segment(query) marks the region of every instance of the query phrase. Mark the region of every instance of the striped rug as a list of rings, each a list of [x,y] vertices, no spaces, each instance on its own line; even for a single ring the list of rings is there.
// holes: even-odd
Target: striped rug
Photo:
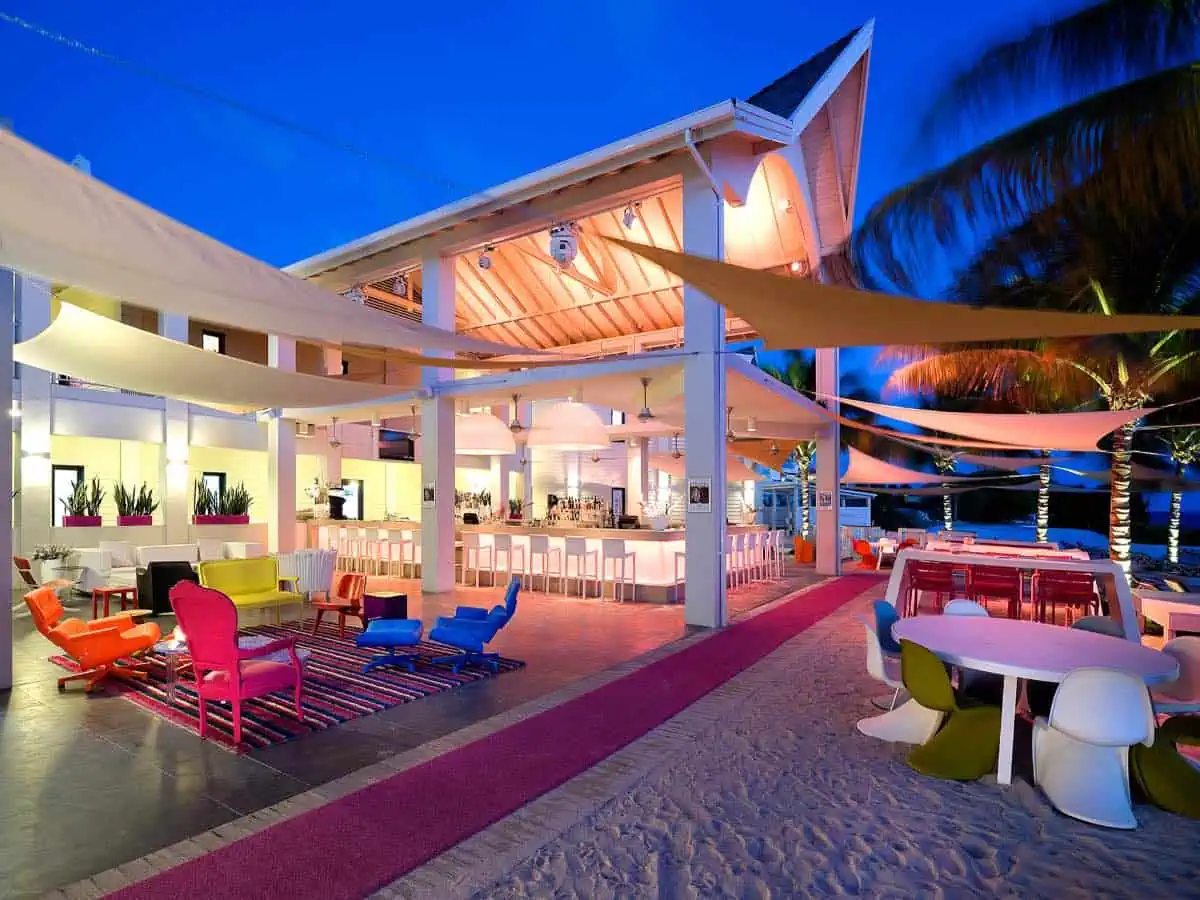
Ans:
[[[242,744],[234,746],[231,710],[227,703],[208,704],[208,738],[231,750],[246,752],[290,741],[368,715],[497,674],[484,667],[466,666],[455,675],[448,667],[418,663],[415,674],[393,667],[362,674],[363,667],[376,651],[355,646],[353,640],[358,632],[348,630],[346,639],[339,638],[336,625],[323,625],[315,636],[310,623],[297,622],[244,628],[242,634],[297,638],[297,646],[309,650],[313,656],[306,662],[302,701],[303,721],[294,717],[290,691],[244,702],[242,713]],[[146,681],[111,678],[102,683],[106,688],[96,696],[114,692],[180,727],[199,733],[197,695],[188,669],[177,679],[175,701],[167,702],[165,656],[151,652],[144,658],[149,667]],[[434,658],[455,652],[449,647],[424,642],[416,649],[425,657]],[[57,655],[50,661],[75,672],[79,668],[71,659]],[[500,674],[523,667],[520,661],[500,659]]]

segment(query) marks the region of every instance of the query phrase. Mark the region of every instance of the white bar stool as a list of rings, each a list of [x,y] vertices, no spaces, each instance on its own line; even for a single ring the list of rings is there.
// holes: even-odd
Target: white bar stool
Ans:
[[[784,572],[784,559],[783,532],[779,530],[772,530],[769,535],[769,541],[768,546],[772,577],[782,579]]]
[[[636,554],[627,550],[625,541],[617,539],[604,539],[602,543],[602,575],[604,581],[611,581],[613,585],[613,598],[619,602],[623,601],[621,587],[628,583],[632,600],[636,600]],[[608,565],[611,560],[612,566],[612,578],[608,579]],[[620,574],[618,578],[618,562],[620,566]]]
[[[339,559],[343,562],[347,571],[357,571],[359,563],[360,543],[355,532],[345,527],[339,527],[337,534],[337,546]]]
[[[475,572],[475,587],[479,586],[480,570],[486,560],[486,569],[494,575],[495,569],[495,559],[492,546],[485,547],[481,545],[479,533],[467,532],[463,534],[462,583],[466,584],[467,570],[473,568]],[[470,565],[474,558],[474,566]]]
[[[518,545],[514,547],[512,534],[498,534],[493,537],[492,553],[493,557],[493,584],[497,583],[495,577],[497,570],[506,572],[510,578],[520,575],[523,588],[530,573],[529,561],[526,555],[525,547]],[[505,569],[500,569],[500,558],[503,553],[505,560]]]
[[[679,586],[686,583],[686,554],[677,550],[674,554],[674,564],[673,599],[675,603],[679,602]]]
[[[422,563],[422,539],[420,530],[415,530],[411,532],[404,532],[407,536],[401,546],[400,571],[401,577],[416,578],[417,568]]]
[[[385,529],[362,529],[362,547],[363,569],[365,573],[369,565],[372,574],[376,575],[385,574],[390,552],[388,534]],[[381,574],[381,569],[385,570]]]
[[[529,539],[529,570],[531,587],[536,574],[535,561],[540,557],[542,561],[541,574],[543,574],[543,583],[544,593],[549,593],[550,577],[556,576],[562,579],[565,593],[565,571],[563,567],[561,548],[550,548],[549,537],[545,535],[532,535]],[[555,565],[551,571],[551,563]]]
[[[567,537],[565,541],[565,547],[562,586],[564,595],[566,595],[566,583],[572,558],[577,562],[576,571],[581,583],[581,597],[587,596],[587,585],[589,578],[594,579],[599,590],[600,582],[600,562],[598,550],[587,550],[587,539]],[[593,563],[592,572],[588,572],[587,562],[590,558]]]
[[[726,570],[729,587],[737,587],[744,577],[745,573],[745,552],[744,535],[740,534],[735,535],[731,534],[727,536],[726,561]]]

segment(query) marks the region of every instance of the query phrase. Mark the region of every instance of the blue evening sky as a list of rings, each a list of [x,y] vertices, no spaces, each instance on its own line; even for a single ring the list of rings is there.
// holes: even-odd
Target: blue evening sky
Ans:
[[[1062,2],[1011,0],[1003,4],[966,4],[958,0],[844,0],[834,3],[764,0],[748,5],[710,0],[630,0],[422,3],[368,0],[343,5],[307,0],[279,3],[214,0],[202,4],[0,0],[0,12],[20,16],[142,66],[291,120],[367,151],[365,160],[0,22],[0,118],[11,119],[16,132],[66,159],[83,153],[98,177],[188,224],[274,264],[285,264],[450,201],[730,97],[744,98],[872,16],[876,22],[857,212],[932,162],[916,141],[915,124],[929,96],[954,65],[988,43],[1062,7]],[[847,368],[864,371],[870,351],[848,351]]]

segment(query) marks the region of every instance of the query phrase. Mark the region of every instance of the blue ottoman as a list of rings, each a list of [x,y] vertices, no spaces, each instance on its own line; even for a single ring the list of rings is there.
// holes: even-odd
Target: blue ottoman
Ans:
[[[415,671],[415,661],[419,658],[417,653],[397,653],[395,648],[419,646],[423,631],[423,625],[420,619],[377,619],[369,622],[367,628],[356,640],[356,646],[381,648],[388,651],[372,658],[365,666],[363,672],[365,674],[378,667],[390,665],[404,666],[410,672]]]

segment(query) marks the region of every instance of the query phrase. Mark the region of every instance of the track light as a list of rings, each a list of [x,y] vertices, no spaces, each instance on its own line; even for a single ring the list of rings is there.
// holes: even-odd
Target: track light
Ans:
[[[512,398],[513,414],[512,419],[509,425],[509,429],[514,435],[522,432],[524,427],[519,418],[519,394],[513,393]]]
[[[623,215],[622,220],[625,228],[628,230],[632,229],[638,218],[638,211],[640,208],[640,201],[626,206]]]
[[[638,421],[644,423],[652,421],[655,417],[648,405],[648,386],[651,380],[648,376],[640,378],[643,389],[643,408],[637,415]]]
[[[396,295],[402,298],[407,298],[408,294],[408,280],[406,274],[400,273],[395,276],[392,287],[392,292]]]
[[[478,259],[478,267],[485,271],[491,268],[492,262],[490,254],[494,251],[494,247],[488,245],[484,250],[480,252]]]
[[[356,285],[347,291],[344,296],[352,302],[359,305],[365,305],[366,301],[366,296],[361,287]]]

